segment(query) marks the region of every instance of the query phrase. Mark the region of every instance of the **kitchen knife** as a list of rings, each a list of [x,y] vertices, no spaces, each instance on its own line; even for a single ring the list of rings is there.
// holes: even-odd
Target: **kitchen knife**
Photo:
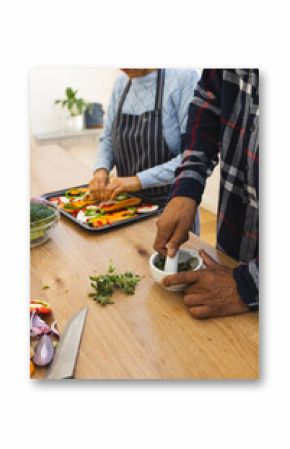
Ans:
[[[84,325],[87,313],[88,307],[85,307],[76,314],[72,318],[67,325],[63,333],[57,346],[54,358],[45,379],[66,379],[73,378],[73,375],[79,347]]]

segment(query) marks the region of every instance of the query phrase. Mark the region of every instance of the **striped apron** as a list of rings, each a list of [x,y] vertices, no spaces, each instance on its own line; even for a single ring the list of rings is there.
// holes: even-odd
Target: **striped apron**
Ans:
[[[123,177],[134,176],[139,172],[167,162],[173,157],[167,145],[163,135],[162,120],[162,105],[164,86],[165,70],[158,70],[157,79],[155,105],[155,110],[147,111],[140,115],[126,114],[122,113],[122,108],[127,94],[131,85],[131,79],[127,84],[121,97],[116,116],[112,128],[112,143],[117,173],[118,176]],[[167,186],[147,188],[142,191],[142,196],[150,201],[159,203],[161,205],[165,204],[171,185],[165,185]]]

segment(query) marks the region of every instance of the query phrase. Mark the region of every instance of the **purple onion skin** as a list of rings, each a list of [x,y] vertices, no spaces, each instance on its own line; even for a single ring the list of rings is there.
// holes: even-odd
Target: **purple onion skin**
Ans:
[[[31,314],[30,323],[30,335],[31,337],[35,337],[41,335],[45,333],[50,333],[51,331],[50,327],[46,324],[46,322],[42,320],[39,316],[39,315],[34,312]]]
[[[56,320],[52,323],[51,327],[43,320],[40,317],[37,313],[33,312],[31,313],[30,324],[30,337],[34,338],[35,337],[42,336],[40,335],[45,334],[52,333],[58,340],[59,338],[59,334],[57,330],[56,329]]]
[[[54,356],[54,346],[53,348],[52,342],[50,338],[47,334],[43,334],[40,339],[35,351],[35,356],[34,354],[33,362],[38,366],[42,367],[48,365],[52,360]]]

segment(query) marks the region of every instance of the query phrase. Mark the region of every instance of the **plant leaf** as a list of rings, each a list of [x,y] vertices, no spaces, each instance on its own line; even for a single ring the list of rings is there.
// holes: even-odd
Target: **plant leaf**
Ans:
[[[75,94],[72,88],[71,87],[68,87],[67,86],[66,91],[67,98],[71,99],[75,97]]]

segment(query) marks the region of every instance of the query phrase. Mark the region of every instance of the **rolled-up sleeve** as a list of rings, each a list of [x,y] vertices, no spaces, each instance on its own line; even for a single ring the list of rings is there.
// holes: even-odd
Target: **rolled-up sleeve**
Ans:
[[[173,183],[175,178],[175,171],[179,165],[181,161],[181,155],[178,155],[167,162],[137,173],[139,179],[142,186],[142,189],[159,186],[162,186]]]

